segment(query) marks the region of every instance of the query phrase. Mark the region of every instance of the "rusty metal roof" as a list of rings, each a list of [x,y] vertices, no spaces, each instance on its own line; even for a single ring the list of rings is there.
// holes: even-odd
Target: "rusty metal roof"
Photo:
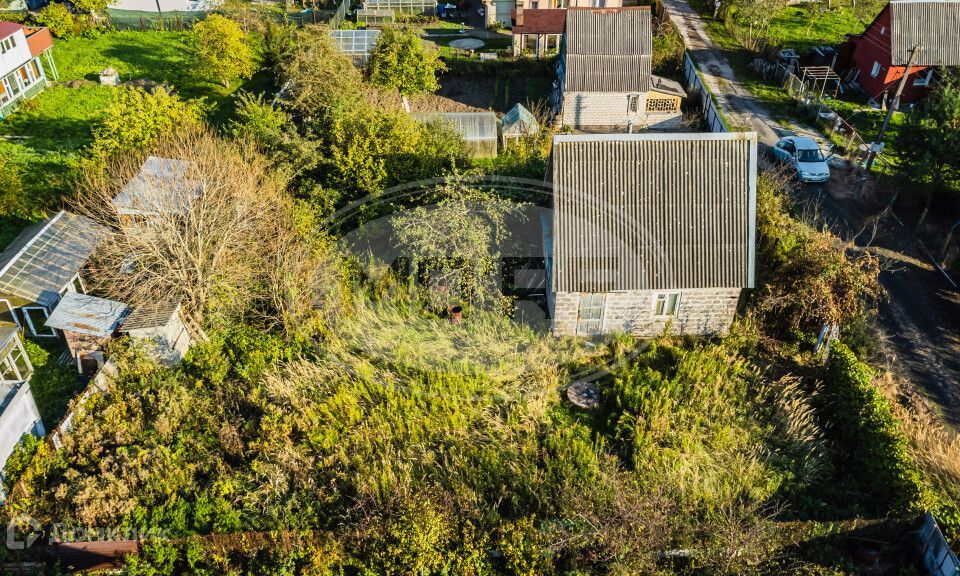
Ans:
[[[564,43],[564,90],[572,92],[646,92],[649,88],[652,65],[652,40],[651,13],[648,7],[610,9],[592,8],[572,8],[567,10]]]
[[[633,290],[752,287],[754,282],[754,260],[757,141],[756,133],[686,134],[627,134],[558,136],[554,138],[552,166],[554,192],[553,243],[553,288],[558,292],[603,292]]]
[[[69,291],[59,302],[45,323],[47,327],[94,336],[105,337],[116,331],[129,311],[129,307],[123,303]]]
[[[919,66],[960,66],[960,1],[926,0],[895,0],[890,2],[891,18],[891,28],[890,33],[892,61],[894,65],[903,66],[908,63],[912,49],[919,45],[921,50],[913,64]]]

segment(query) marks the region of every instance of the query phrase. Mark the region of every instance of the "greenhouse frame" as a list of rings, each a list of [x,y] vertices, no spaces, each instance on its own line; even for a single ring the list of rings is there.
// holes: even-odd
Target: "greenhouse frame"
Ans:
[[[337,46],[344,54],[351,57],[356,65],[363,65],[368,61],[381,32],[380,30],[333,30],[329,34]]]
[[[362,22],[368,25],[377,25],[396,22],[396,10],[389,8],[377,8],[365,9],[361,8],[356,11],[357,22]]]

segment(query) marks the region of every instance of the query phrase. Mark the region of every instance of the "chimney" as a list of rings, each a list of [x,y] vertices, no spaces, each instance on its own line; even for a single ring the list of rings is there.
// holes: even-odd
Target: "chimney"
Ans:
[[[524,11],[523,6],[519,5],[516,9],[515,26],[523,26],[524,20]]]

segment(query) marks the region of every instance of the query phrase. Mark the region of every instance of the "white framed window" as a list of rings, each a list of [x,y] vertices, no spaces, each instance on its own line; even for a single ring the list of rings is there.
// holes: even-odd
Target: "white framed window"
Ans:
[[[57,333],[55,329],[49,328],[45,326],[46,319],[50,316],[45,308],[37,306],[21,307],[24,318],[34,336],[43,337],[56,337]]]
[[[628,95],[628,109],[630,113],[638,113],[640,108],[640,95]]]
[[[664,292],[662,293],[657,293],[654,298],[653,311],[653,316],[672,316],[676,314],[680,304],[680,292]]]
[[[878,77],[879,74],[881,70],[881,66],[880,63],[875,61],[872,67],[871,72],[871,76],[875,78]]]
[[[933,73],[933,69],[931,68],[927,70],[926,75],[921,75],[914,79],[913,85],[919,87],[925,87],[929,86]]]

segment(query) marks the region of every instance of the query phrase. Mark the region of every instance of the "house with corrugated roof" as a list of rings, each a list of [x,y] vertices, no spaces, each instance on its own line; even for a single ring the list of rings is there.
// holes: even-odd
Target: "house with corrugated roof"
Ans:
[[[0,320],[10,321],[28,330],[34,336],[57,336],[57,332],[43,328],[47,317],[66,293],[85,291],[80,272],[94,250],[108,231],[86,217],[62,211],[51,218],[26,229],[0,254]]]
[[[163,363],[169,365],[177,364],[191,347],[192,339],[183,320],[180,301],[173,300],[154,303],[134,308],[122,302],[78,293],[69,293],[63,297],[46,322],[46,327],[61,331],[80,374],[93,375],[106,363],[106,354],[109,343],[119,336],[126,335],[147,345],[147,352]]]
[[[652,76],[652,28],[650,7],[624,8],[571,8],[567,10],[553,101],[562,123],[575,129],[605,127],[621,131],[644,128],[677,130],[682,118],[680,100],[676,100],[677,90],[683,95],[683,89],[678,84]]]
[[[0,323],[0,478],[1,480],[6,462],[24,436],[30,434],[42,437],[45,431],[30,385],[33,369],[20,337],[20,328],[13,323]],[[6,498],[0,482],[0,503]]]
[[[554,138],[550,176],[553,189],[553,216],[545,224],[545,251],[550,289],[548,300],[556,334],[589,336],[619,331],[649,338],[667,331],[677,335],[710,335],[727,333],[733,320],[742,290],[754,287],[757,138],[756,133],[728,133],[562,135]]]
[[[902,76],[909,74],[899,102],[906,103],[918,101],[926,95],[938,68],[960,66],[960,0],[895,0],[890,2],[862,33],[851,36],[841,49],[840,69],[845,70],[844,79],[856,82],[871,100],[878,104],[891,100]],[[913,50],[917,52],[908,71]]]

